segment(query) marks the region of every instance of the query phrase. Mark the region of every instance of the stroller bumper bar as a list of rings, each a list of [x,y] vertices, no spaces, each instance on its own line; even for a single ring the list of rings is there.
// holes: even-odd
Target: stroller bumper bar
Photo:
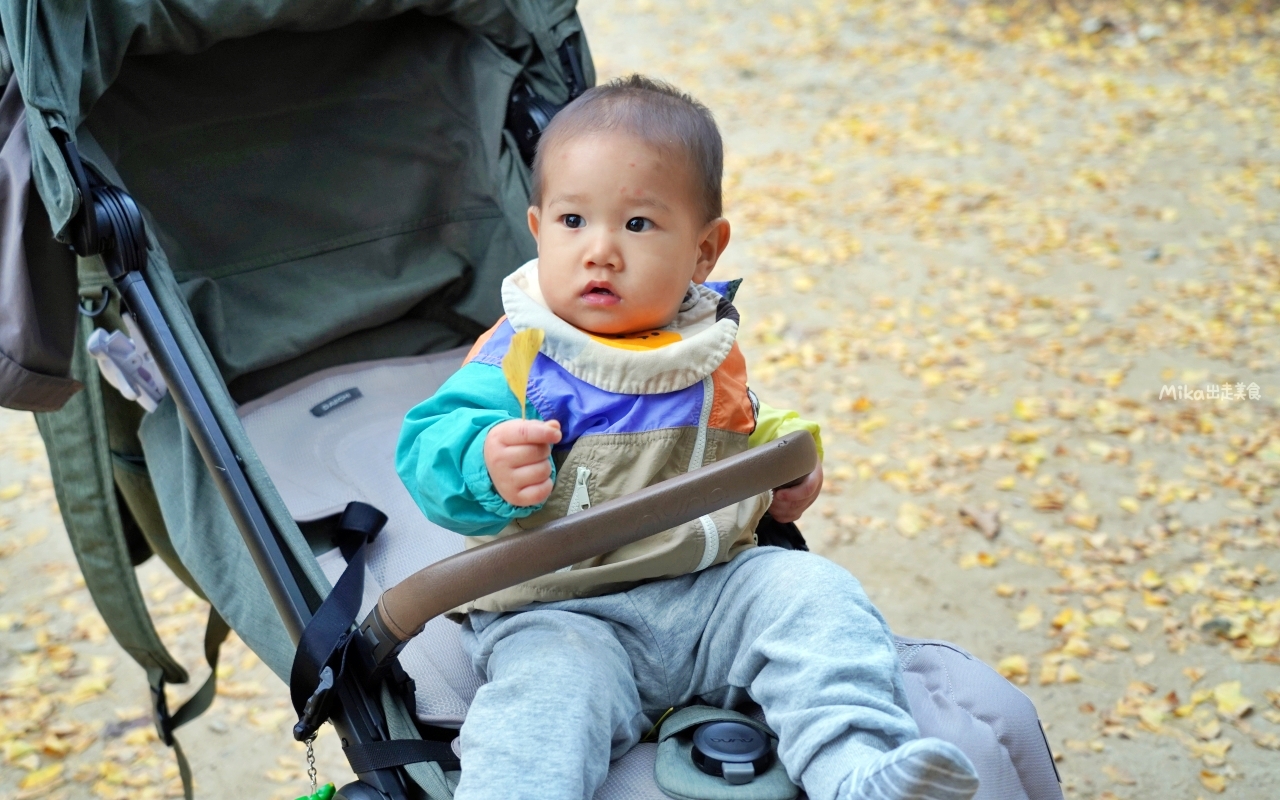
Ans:
[[[429,620],[464,603],[630,544],[805,476],[817,466],[817,448],[809,433],[800,431],[748,451],[559,520],[463,552],[426,567],[385,592],[359,628],[376,665],[386,665]]]

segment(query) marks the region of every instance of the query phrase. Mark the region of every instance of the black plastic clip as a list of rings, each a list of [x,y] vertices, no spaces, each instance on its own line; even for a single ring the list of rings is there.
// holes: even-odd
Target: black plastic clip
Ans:
[[[531,167],[535,156],[538,141],[555,114],[587,90],[586,80],[578,45],[574,37],[569,37],[561,44],[557,52],[568,92],[568,98],[564,104],[557,104],[537,94],[525,80],[518,79],[509,98],[506,122],[506,127],[514,136],[520,153],[526,164]]]
[[[152,704],[155,727],[159,738],[166,746],[170,747],[174,745],[173,731],[174,727],[168,708],[167,699],[164,689],[165,683],[163,678],[159,678],[151,687]]]
[[[293,728],[293,734],[296,741],[305,741],[314,737],[320,726],[330,716],[335,677],[333,669],[326,665],[319,674],[319,684],[306,703],[300,719]]]

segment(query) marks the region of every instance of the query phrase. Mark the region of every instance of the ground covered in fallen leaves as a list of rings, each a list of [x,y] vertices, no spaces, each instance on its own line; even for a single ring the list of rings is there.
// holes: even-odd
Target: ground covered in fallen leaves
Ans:
[[[735,239],[716,277],[746,277],[739,299],[754,388],[773,405],[792,405],[824,423],[828,485],[803,527],[813,546],[857,574],[897,632],[956,641],[1021,685],[1039,707],[1069,798],[1266,797],[1280,781],[1280,511],[1280,137],[1280,14],[1268,3],[911,2],[628,2],[593,2],[581,10],[602,79],[637,70],[678,83],[714,109],[727,139],[726,208]],[[54,509],[46,462],[29,416],[1,414],[0,428],[0,797],[159,797],[176,793],[176,768],[147,723],[145,681],[111,639],[82,587]],[[182,734],[204,793],[291,797],[305,790],[304,759],[287,734],[292,721],[284,688],[234,639],[216,707]],[[199,664],[203,607],[156,563],[141,570],[161,630],[185,664]],[[320,778],[343,781],[345,772],[332,739],[320,739]]]

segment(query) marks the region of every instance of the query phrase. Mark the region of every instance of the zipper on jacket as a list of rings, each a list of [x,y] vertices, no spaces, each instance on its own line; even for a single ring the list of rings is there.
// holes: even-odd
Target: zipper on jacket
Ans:
[[[591,474],[590,470],[583,466],[578,466],[573,491],[570,498],[566,516],[574,514],[590,507],[591,503],[588,491],[588,480]],[[568,565],[555,572],[566,572],[571,570],[573,565]]]
[[[591,474],[590,469],[578,465],[574,488],[570,498],[566,515],[572,515],[590,507],[590,500],[588,492],[588,480]]]

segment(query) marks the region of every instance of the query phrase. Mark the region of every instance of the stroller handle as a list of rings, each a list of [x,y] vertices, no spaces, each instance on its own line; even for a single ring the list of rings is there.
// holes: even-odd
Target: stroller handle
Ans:
[[[532,529],[501,538],[434,563],[385,591],[359,628],[378,665],[386,663],[433,618],[467,602],[630,544],[805,476],[814,470],[818,460],[815,442],[809,433],[801,430],[745,452]]]

